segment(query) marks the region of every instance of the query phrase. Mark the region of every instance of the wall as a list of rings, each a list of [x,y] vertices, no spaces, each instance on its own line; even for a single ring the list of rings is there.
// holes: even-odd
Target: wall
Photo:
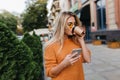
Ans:
[[[107,29],[110,30],[117,30],[118,28],[115,21],[115,9],[114,0],[106,0],[106,10],[107,14],[106,12],[107,20]]]

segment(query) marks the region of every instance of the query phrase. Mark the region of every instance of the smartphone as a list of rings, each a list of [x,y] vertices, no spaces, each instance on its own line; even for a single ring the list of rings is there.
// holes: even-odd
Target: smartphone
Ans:
[[[76,48],[78,49],[73,49],[72,52],[73,55],[76,51],[78,54],[73,57],[75,57],[79,55],[80,55],[80,54],[82,50],[81,48]]]

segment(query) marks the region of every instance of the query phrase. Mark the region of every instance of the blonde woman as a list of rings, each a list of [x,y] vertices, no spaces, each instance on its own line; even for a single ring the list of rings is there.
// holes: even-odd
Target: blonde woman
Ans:
[[[56,21],[54,26],[55,28],[54,34],[51,40],[50,40],[46,43],[44,57],[45,63],[45,67],[46,75],[50,77],[51,77],[52,80],[84,80],[84,73],[82,63],[85,62],[89,63],[91,60],[90,50],[87,47],[84,40],[85,32],[83,28],[82,30],[81,23],[78,18],[74,13],[70,12],[61,12],[59,16]],[[82,50],[80,54],[78,56],[78,52],[73,52],[72,53],[73,49],[78,49],[78,48]]]

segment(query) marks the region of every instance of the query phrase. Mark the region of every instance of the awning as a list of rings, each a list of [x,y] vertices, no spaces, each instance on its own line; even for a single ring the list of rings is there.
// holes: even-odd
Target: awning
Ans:
[[[48,28],[45,28],[41,29],[34,29],[34,30],[36,34],[36,35],[47,34],[51,33]],[[30,33],[32,36],[33,32],[34,31],[32,31],[28,33]]]

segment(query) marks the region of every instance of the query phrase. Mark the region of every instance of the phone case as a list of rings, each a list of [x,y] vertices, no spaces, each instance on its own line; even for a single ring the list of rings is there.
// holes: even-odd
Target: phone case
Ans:
[[[72,53],[73,55],[76,51],[77,52],[79,56],[82,50],[80,49],[82,48],[77,48],[79,49],[74,49],[73,48]],[[74,56],[75,57],[78,55]]]

